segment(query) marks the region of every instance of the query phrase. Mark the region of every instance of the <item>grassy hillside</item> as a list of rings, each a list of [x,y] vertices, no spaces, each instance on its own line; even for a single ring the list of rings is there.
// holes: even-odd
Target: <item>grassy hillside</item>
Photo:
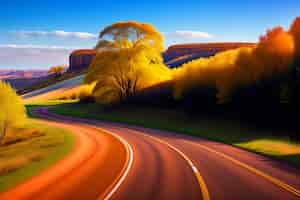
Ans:
[[[20,90],[18,90],[18,94],[21,95],[34,91],[40,89],[45,88],[58,83],[59,82],[66,80],[71,79],[75,77],[79,76],[85,73],[86,71],[87,70],[82,70],[80,71],[68,72],[63,74],[63,75],[56,77],[57,76],[52,76],[47,79],[43,80],[38,83],[24,89]]]
[[[58,104],[50,108],[51,111],[63,115],[69,115],[84,118],[103,120],[108,121],[119,122],[153,128],[172,131],[221,142],[236,146],[242,148],[278,159],[287,161],[292,164],[300,167],[300,143],[293,140],[289,137],[279,133],[262,129],[255,128],[244,124],[236,120],[231,120],[224,118],[218,118],[206,116],[197,117],[191,116],[182,111],[178,110],[162,108],[134,106],[119,107],[112,109],[106,109],[96,104],[82,104],[74,102],[72,103]]]

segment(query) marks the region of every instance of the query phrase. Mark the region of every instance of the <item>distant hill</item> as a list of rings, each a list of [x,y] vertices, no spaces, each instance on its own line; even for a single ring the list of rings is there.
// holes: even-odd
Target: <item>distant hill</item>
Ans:
[[[48,70],[0,70],[0,80],[3,80],[11,84],[16,90],[20,90],[31,86],[40,82],[48,78]]]
[[[48,70],[1,70],[0,68],[0,79],[8,79],[25,78],[33,78],[45,76],[48,74]]]
[[[170,46],[164,53],[163,55],[164,61],[168,66],[173,67],[177,67],[181,65],[194,59],[200,58],[203,57],[209,57],[215,55],[216,53],[224,51],[238,48],[243,47],[254,47],[257,45],[254,43],[232,42],[228,43],[206,43],[184,44],[179,44]]]

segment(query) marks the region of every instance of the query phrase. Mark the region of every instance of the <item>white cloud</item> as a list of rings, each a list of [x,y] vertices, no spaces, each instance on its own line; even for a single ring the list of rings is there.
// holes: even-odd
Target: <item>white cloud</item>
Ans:
[[[213,35],[210,34],[206,32],[195,31],[183,30],[179,30],[177,31],[176,31],[172,34],[175,36],[187,38],[194,39],[209,39],[213,38]]]
[[[48,37],[67,38],[88,39],[97,39],[98,36],[96,34],[85,32],[69,32],[62,30],[57,30],[53,31],[18,31],[12,32],[19,37],[31,38],[44,37]],[[174,32],[165,33],[165,37],[184,39],[210,39],[214,37],[212,34],[205,32],[198,31],[184,30],[178,30]]]
[[[192,42],[197,42],[207,40],[214,38],[214,35],[210,34],[210,33],[198,31],[184,30],[178,30],[174,32],[172,32],[164,33],[165,36],[167,41],[167,44],[181,43]]]
[[[61,30],[57,30],[53,31],[18,31],[12,32],[19,37],[31,38],[42,37],[50,37],[67,38],[86,39],[96,39],[97,37],[97,35],[92,33],[84,32],[69,32]]]
[[[214,35],[211,34],[207,32],[196,31],[186,30],[178,30],[174,32],[165,32],[164,35],[166,39],[166,44],[167,46],[180,43],[192,43],[203,42],[208,41],[214,38]]]
[[[70,50],[76,49],[76,47],[72,47],[56,46],[40,45],[23,45],[11,44],[7,44],[3,45],[3,44],[1,45],[0,43],[0,48],[5,48],[22,49],[46,49],[50,50],[61,49],[72,49]]]
[[[64,64],[68,64],[69,55],[73,50],[78,48],[68,47],[53,46],[33,45],[21,45],[10,44],[6,45],[0,45],[0,68],[24,68],[28,69],[47,68],[53,65]]]

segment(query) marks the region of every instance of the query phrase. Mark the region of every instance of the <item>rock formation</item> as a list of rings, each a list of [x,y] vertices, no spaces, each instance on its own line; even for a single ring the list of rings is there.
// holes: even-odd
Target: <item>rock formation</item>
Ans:
[[[90,49],[79,49],[81,50],[76,50],[72,52],[69,58],[69,71],[75,71],[85,69],[87,69],[90,64],[95,56],[96,54],[96,50]]]
[[[202,57],[208,57],[214,55],[219,52],[232,49],[243,47],[253,47],[257,44],[253,43],[200,43],[196,44],[182,44],[174,45],[170,46],[167,50],[163,55],[164,61],[168,66],[173,67],[177,67],[189,61]],[[96,50],[88,49],[75,50],[75,51],[71,53],[69,61],[69,71],[75,71],[85,69],[89,66],[96,54]]]
[[[207,57],[212,56],[219,52],[242,47],[253,47],[257,44],[253,43],[200,43],[196,44],[182,44],[174,45],[170,46],[164,54],[163,56],[164,58],[164,62],[171,67],[176,67],[181,65],[189,61],[202,57]]]

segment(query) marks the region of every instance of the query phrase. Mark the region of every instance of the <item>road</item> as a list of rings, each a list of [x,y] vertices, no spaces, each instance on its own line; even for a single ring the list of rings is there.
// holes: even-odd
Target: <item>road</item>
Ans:
[[[62,121],[54,120],[47,116],[41,114],[42,117],[45,118],[44,123],[48,123],[50,125],[61,127],[71,131],[76,137],[76,144],[74,150],[66,157],[50,168],[40,174],[10,190],[4,193],[0,194],[0,200],[38,199],[95,199],[107,196],[114,185],[117,179],[118,182],[120,175],[124,176],[125,171],[128,167],[128,162],[130,154],[127,153],[126,145],[115,136],[104,132],[93,127],[83,124],[74,122],[72,123],[67,123]]]
[[[43,88],[27,93],[21,96],[25,99],[29,99],[38,96],[40,96],[47,93],[57,90],[64,89],[62,90],[67,90],[74,87],[81,85],[83,81],[84,77],[84,75],[80,75],[80,76],[59,82],[53,85]]]
[[[130,167],[121,155],[117,156],[113,155],[120,150],[124,152],[124,148],[113,149],[105,156],[99,155],[101,162],[120,160],[118,170],[109,173],[111,184],[115,183],[123,177],[122,182],[115,189],[110,192],[110,199],[215,199],[219,200],[226,199],[280,199],[284,200],[299,199],[300,177],[300,171],[284,164],[231,146],[168,132],[113,123],[95,121],[62,116],[50,113],[45,108],[41,108],[37,111],[41,117],[51,119],[65,126],[76,126],[77,131],[81,130],[87,134],[91,134],[97,137],[102,134],[95,132],[95,127],[117,135],[127,142],[132,150],[132,162]],[[69,174],[70,179],[66,178],[53,184],[49,184],[34,196],[38,199],[55,199],[46,197],[56,192],[56,199],[67,199],[72,197],[76,199],[99,199],[104,198],[103,193],[104,189],[98,186],[103,180],[103,175],[108,173],[97,174],[106,169],[96,164],[90,165],[88,160],[85,165],[94,166],[96,171],[91,172],[92,176],[87,175],[86,183],[79,183],[77,179],[77,170]],[[127,174],[118,175],[123,168],[128,168]],[[110,145],[110,140],[105,142],[98,138],[103,145]],[[68,186],[66,190],[59,184]],[[106,185],[109,185],[109,180]]]
[[[286,164],[228,145],[180,134],[115,123],[103,122],[56,115],[48,112],[47,108],[39,108],[37,112],[41,118],[51,119],[52,123],[71,129],[77,134],[93,137],[92,141],[98,141],[99,145],[92,151],[97,155],[97,162],[88,160],[81,164],[79,168],[92,168],[87,175],[83,170],[70,170],[66,169],[64,179],[48,180],[49,182],[39,182],[40,177],[48,177],[46,172],[28,182],[40,183],[38,189],[34,194],[35,199],[54,199],[52,194],[56,194],[55,199],[165,199],[214,199],[218,200],[233,199],[240,199],[244,200],[251,199],[274,199],[278,200],[300,199],[300,171]],[[42,91],[26,96],[25,98],[34,97],[54,90],[68,88],[77,84],[77,81],[67,81],[57,86],[47,88]],[[25,183],[6,194],[13,194],[32,194],[30,184]],[[48,172],[53,176],[58,173],[54,169],[61,169],[61,164],[57,164]],[[116,148],[110,140],[100,139],[105,135],[120,145]],[[102,146],[112,147],[103,154]],[[86,176],[85,182],[81,182],[80,176]],[[86,149],[79,145],[77,151]],[[69,158],[61,161],[67,165]],[[74,151],[69,157],[74,158]],[[120,161],[116,165],[112,161]],[[83,79],[79,76],[77,80]],[[71,168],[73,164],[68,164]],[[109,162],[111,166],[107,167]]]

